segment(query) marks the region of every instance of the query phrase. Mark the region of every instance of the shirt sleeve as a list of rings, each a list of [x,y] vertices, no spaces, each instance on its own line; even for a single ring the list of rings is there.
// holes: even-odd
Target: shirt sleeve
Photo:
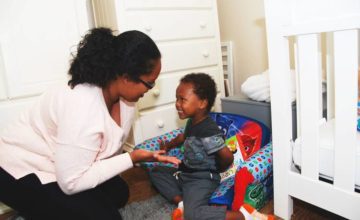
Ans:
[[[59,146],[59,150],[57,150],[55,159],[56,167],[57,181],[61,189],[67,194],[72,194],[93,188],[120,173],[132,167],[133,165],[129,153],[121,154],[104,160],[94,161],[94,159],[97,153],[77,146],[68,145],[66,146]]]
[[[223,134],[218,134],[211,136],[202,138],[202,143],[207,154],[211,154],[218,151],[224,147],[226,146],[225,143],[224,139],[222,135]]]
[[[89,189],[93,188],[120,173],[132,167],[133,163],[128,153],[118,155],[101,160],[96,160],[97,156],[101,150],[101,145],[103,141],[104,123],[104,111],[100,108],[103,108],[96,98],[88,97],[88,94],[84,94],[68,97],[66,101],[62,103],[63,107],[59,107],[57,133],[54,159],[57,182],[62,190],[67,194],[72,194]]]

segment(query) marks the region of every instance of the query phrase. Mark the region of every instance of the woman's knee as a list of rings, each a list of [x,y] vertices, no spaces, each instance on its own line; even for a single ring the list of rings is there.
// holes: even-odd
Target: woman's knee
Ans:
[[[119,208],[124,207],[127,202],[129,198],[130,194],[128,184],[119,176],[117,176],[105,182],[99,186],[99,190],[103,193],[105,193],[108,198],[110,199],[112,204]]]

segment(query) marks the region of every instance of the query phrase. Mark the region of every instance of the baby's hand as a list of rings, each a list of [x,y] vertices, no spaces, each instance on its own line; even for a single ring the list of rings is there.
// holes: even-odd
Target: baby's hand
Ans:
[[[167,152],[171,149],[169,145],[169,142],[166,142],[162,140],[160,140],[159,144],[160,146],[160,150],[165,150]]]

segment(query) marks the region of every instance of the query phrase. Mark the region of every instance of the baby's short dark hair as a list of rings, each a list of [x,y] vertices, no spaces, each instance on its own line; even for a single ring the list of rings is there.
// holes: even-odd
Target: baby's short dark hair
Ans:
[[[191,73],[186,75],[179,81],[182,83],[190,83],[192,84],[194,88],[194,92],[200,99],[209,101],[208,102],[207,110],[209,113],[214,104],[217,92],[217,88],[215,82],[210,75],[203,73]]]

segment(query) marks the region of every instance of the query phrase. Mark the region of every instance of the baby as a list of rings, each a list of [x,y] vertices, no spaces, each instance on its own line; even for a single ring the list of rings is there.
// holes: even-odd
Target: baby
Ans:
[[[182,219],[182,214],[186,220],[214,219],[268,219],[268,216],[259,213],[250,206],[246,205],[238,211],[227,211],[226,207],[214,206],[209,206],[208,201],[213,193],[220,183],[220,177],[219,173],[224,171],[233,163],[233,155],[225,144],[223,133],[209,115],[209,113],[215,101],[217,91],[215,82],[209,75],[202,73],[193,73],[185,76],[181,79],[176,91],[176,107],[180,119],[188,119],[185,128],[184,133],[179,135],[171,141],[162,145],[161,149],[169,150],[184,143],[184,159],[178,168],[160,167],[154,168],[150,173],[150,178],[153,184],[166,199],[178,205],[179,208],[174,211],[173,215],[173,219]]]

